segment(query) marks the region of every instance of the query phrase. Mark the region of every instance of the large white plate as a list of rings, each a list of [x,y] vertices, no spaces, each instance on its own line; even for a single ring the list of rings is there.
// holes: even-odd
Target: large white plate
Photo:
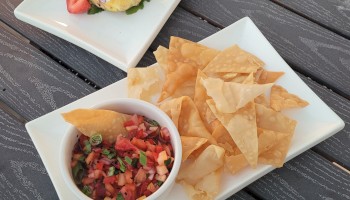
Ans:
[[[178,4],[180,0],[151,0],[151,2],[145,2],[143,9],[132,15],[126,15],[124,12],[120,13],[114,13],[105,11],[94,15],[82,14],[69,14],[66,8],[66,0],[25,0],[15,9],[14,13],[17,18],[55,35],[64,39],[100,57],[108,62],[125,71],[130,67],[134,67],[141,58],[175,8]]]
[[[201,41],[201,43],[214,48],[221,49],[237,44],[242,48],[256,55],[266,63],[266,68],[270,70],[280,71],[284,71],[285,75],[277,83],[282,85],[289,91],[298,95],[309,102],[309,106],[303,109],[290,110],[284,114],[298,121],[298,123],[287,159],[289,160],[306,150],[336,133],[344,127],[344,122],[312,91],[296,74],[285,62],[274,49],[250,19],[246,17],[213,35]],[[58,194],[61,199],[72,199],[73,194],[66,186],[61,176],[57,159],[59,150],[58,150],[62,137],[68,126],[59,114],[77,108],[86,107],[90,107],[100,101],[127,96],[127,81],[124,79],[48,114],[26,124],[26,127],[45,165]],[[233,176],[227,174],[223,176],[222,189],[218,195],[218,199],[223,199],[228,197],[275,168],[261,165],[254,169],[248,168]],[[186,195],[180,186],[176,184],[168,199],[187,199]]]

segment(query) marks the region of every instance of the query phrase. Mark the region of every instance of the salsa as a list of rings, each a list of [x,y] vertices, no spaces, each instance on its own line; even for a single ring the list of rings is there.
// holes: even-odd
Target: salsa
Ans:
[[[101,135],[97,133],[90,138],[82,134],[80,136],[74,147],[71,164],[73,178],[80,190],[89,197],[95,199],[132,200],[140,198],[141,199],[146,197],[158,190],[167,178],[172,168],[174,158],[174,154],[170,139],[169,131],[166,127],[162,127],[155,121],[146,117],[134,114],[129,121],[124,122],[124,126],[128,133],[127,135],[118,135],[115,143],[111,144],[104,141]]]

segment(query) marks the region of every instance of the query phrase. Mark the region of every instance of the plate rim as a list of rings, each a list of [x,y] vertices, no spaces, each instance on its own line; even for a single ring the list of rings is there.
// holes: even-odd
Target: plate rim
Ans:
[[[34,144],[38,150],[40,157],[43,152],[39,151],[37,145],[37,141],[34,141],[33,136],[35,127],[38,123],[40,126],[40,122],[49,116],[58,114],[64,110],[71,109],[71,107],[77,107],[76,104],[90,104],[87,99],[91,99],[100,94],[98,93],[105,93],[110,90],[119,85],[125,88],[126,80],[128,78],[124,78],[104,88],[99,90],[73,102],[31,121],[26,124],[26,128],[29,134],[32,139]],[[330,137],[344,128],[345,124],[343,120],[321,99],[314,93],[304,81],[293,72],[297,78],[299,78],[302,83],[313,93],[317,100],[321,102],[323,106],[329,110],[326,111],[331,113],[335,118],[332,122],[332,127],[329,127],[331,130],[316,140],[310,142],[297,151],[293,153],[293,155],[289,152],[286,159],[286,162],[299,155],[311,147],[326,139]],[[227,191],[221,191],[220,198],[227,198],[261,177],[274,169],[274,167],[265,165],[258,174],[249,178],[233,190]],[[244,17],[231,25],[225,28],[229,29],[230,26],[240,23],[246,23],[249,25],[253,25],[261,36],[266,39],[267,42],[276,53],[276,54],[280,56],[278,53],[264,36],[254,23],[249,17]],[[55,184],[56,181],[52,179],[51,170],[47,170],[49,174],[50,178],[54,185],[58,195],[59,195],[57,187]],[[45,163],[43,159],[44,166],[48,169],[46,162]],[[208,37],[209,38],[216,34],[216,33]],[[290,68],[287,62],[286,65]],[[118,98],[117,96],[112,98]],[[122,95],[118,97],[123,97]]]

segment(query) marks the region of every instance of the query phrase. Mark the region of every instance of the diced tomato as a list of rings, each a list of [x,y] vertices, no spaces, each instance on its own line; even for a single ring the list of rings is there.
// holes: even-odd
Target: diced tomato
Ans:
[[[125,174],[125,177],[126,183],[133,183],[132,175],[133,177],[132,172],[131,170],[126,170],[124,174]]]
[[[67,8],[68,12],[71,13],[75,14],[84,13],[88,11],[89,10],[91,6],[88,0],[66,0]]]
[[[161,129],[161,133],[160,134],[162,138],[163,139],[168,142],[170,141],[170,135],[169,131],[166,127],[162,127]]]
[[[129,139],[125,138],[120,138],[120,139],[116,141],[115,145],[115,149],[118,151],[134,151],[138,149],[131,143]]]
[[[124,127],[130,126],[134,126],[136,124],[132,121],[130,120],[125,122],[124,123]]]
[[[163,147],[160,145],[156,145],[155,150],[156,153],[159,153],[163,151]]]
[[[96,164],[96,169],[101,170],[103,169],[104,163],[100,162]]]
[[[143,194],[143,195],[148,196],[149,196],[153,193],[149,190],[146,190]]]
[[[106,184],[110,184],[115,182],[116,180],[116,176],[106,176],[105,178],[104,176],[103,183]]]
[[[138,124],[140,124],[144,122],[144,117],[139,115],[137,116],[138,118]]]
[[[148,140],[146,141],[145,142],[147,146],[147,150],[150,151],[154,152],[155,150],[155,145],[151,144]]]
[[[135,176],[135,182],[137,183],[141,183],[145,181],[147,177],[146,178],[146,173],[144,169],[143,168],[139,168],[139,169],[136,175]]]
[[[120,191],[123,196],[125,200],[132,200],[136,199],[136,188],[135,184],[126,184],[126,185],[122,187]]]
[[[135,136],[131,141],[131,145],[132,144],[138,148],[142,150],[146,150],[147,148],[147,146],[144,140],[136,138]]]
[[[144,182],[139,186],[138,187],[137,195],[139,196],[143,196],[144,192],[146,191],[148,186],[150,182],[151,181],[147,180]]]
[[[141,129],[142,130],[138,130],[135,136],[135,137],[140,138],[144,138],[145,136],[144,131]]]

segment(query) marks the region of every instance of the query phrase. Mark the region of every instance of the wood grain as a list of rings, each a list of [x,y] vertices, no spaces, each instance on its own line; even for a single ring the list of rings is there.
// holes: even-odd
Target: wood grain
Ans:
[[[58,199],[58,197],[51,182],[46,170],[23,124],[17,122],[7,114],[0,109],[0,150],[1,154],[0,171],[0,199],[4,200],[21,199]]]
[[[23,22],[14,17],[13,11],[23,0],[12,0],[10,1],[0,1],[0,20],[30,40],[33,44],[52,57],[58,62],[74,70],[86,78],[93,81],[98,87],[103,87],[115,82],[125,77],[126,73],[116,67],[88,52],[68,42],[53,35]]]
[[[94,91],[94,89],[83,81],[51,60],[51,59],[30,45],[22,41],[18,40],[12,35],[5,30],[0,29],[0,100],[4,102],[14,110],[28,120],[34,119],[40,116],[80,98]]]
[[[340,118],[342,118],[345,123],[344,129],[335,135],[315,146],[315,147],[312,149],[328,159],[333,162],[334,161],[350,170],[350,101],[336,94],[330,90],[325,88],[308,78],[299,74],[299,75],[303,80],[329,107],[331,107],[334,112],[338,114]]]
[[[350,174],[349,174],[334,166],[333,164],[314,152],[310,150],[292,160],[286,163],[283,168],[276,169],[248,186],[249,191],[264,199],[278,200],[283,199],[350,199]]]
[[[203,0],[199,1],[193,0],[187,0],[180,3],[181,6],[212,23],[221,27],[225,27],[246,16],[250,17],[280,54],[291,66],[293,69],[298,71],[307,76],[311,77],[318,82],[323,84],[347,98],[350,99],[350,58],[350,41],[309,21],[304,18],[277,5],[267,0]]]
[[[324,1],[316,0],[271,0],[299,14],[301,14],[311,20],[331,30],[340,34],[349,39],[350,39],[350,2],[342,0],[322,0]]]

